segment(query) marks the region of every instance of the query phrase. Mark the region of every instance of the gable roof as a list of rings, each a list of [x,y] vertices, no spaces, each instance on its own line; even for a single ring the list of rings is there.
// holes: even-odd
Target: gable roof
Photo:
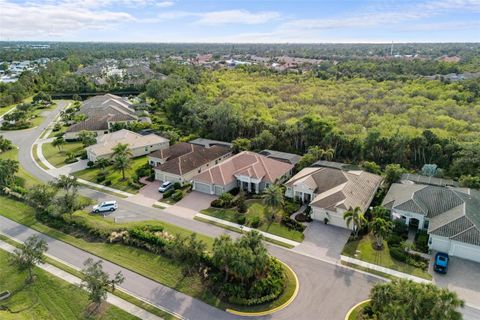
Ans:
[[[385,206],[391,209],[397,209],[422,214],[429,218],[429,222],[428,233],[476,245],[480,245],[480,192],[472,189],[468,189],[411,184],[398,184],[392,184],[383,202]]]
[[[79,112],[84,114],[88,116],[103,115],[116,112],[134,114],[135,110],[133,109],[132,105],[122,98],[118,96],[111,94],[106,94],[93,97],[88,99],[83,102]]]
[[[244,151],[237,154],[217,165],[192,178],[196,181],[220,185],[228,185],[236,180],[235,176],[241,175],[248,176],[251,178],[260,180],[264,182],[273,183],[286,174],[293,168],[293,165],[272,159],[266,157],[256,153],[248,151]]]
[[[302,170],[289,180],[286,185],[292,187],[301,186],[309,188],[315,195],[310,205],[328,209],[335,211],[337,208],[344,209],[359,207],[365,212],[382,180],[380,176],[360,170],[349,171],[327,167],[310,167]]]
[[[177,149],[170,152],[164,152],[169,154],[168,159],[165,163],[157,165],[154,169],[160,171],[178,175],[182,175],[192,171],[225,155],[230,152],[229,148],[221,146],[213,146],[209,148],[188,143],[181,143],[179,147],[175,148],[175,145],[169,148]]]
[[[168,142],[169,140],[154,134],[145,135],[141,135],[137,133],[124,129],[111,133],[102,136],[97,139],[97,144],[92,145],[86,148],[88,151],[94,153],[96,156],[110,154],[113,148],[120,143],[124,144],[128,144],[130,149],[152,145],[162,143]]]
[[[109,114],[102,116],[98,116],[90,117],[86,120],[74,124],[68,128],[66,132],[77,132],[85,130],[91,131],[108,130],[109,128],[109,122],[135,121],[137,118],[136,116],[129,114],[116,113],[118,114]]]

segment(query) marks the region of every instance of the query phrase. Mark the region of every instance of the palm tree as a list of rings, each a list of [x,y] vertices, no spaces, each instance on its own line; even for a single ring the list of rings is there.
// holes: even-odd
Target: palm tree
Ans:
[[[329,149],[325,149],[321,150],[323,151],[320,158],[322,158],[326,160],[332,160],[335,152],[336,151],[332,148],[327,148]]]
[[[284,202],[284,197],[282,189],[277,185],[273,184],[272,184],[264,190],[263,195],[263,201],[266,206],[271,209],[271,222],[275,219],[278,208],[282,207]]]
[[[100,168],[101,172],[104,174],[105,174],[105,170],[111,163],[109,159],[103,158],[101,158],[95,161],[95,167]]]
[[[63,138],[64,137],[58,136],[60,137],[55,138],[52,143],[53,146],[58,148],[59,152],[60,150],[61,152],[62,146],[65,142]]]
[[[352,226],[354,234],[354,238],[357,239],[359,230],[365,225],[367,221],[364,216],[360,208],[358,207],[353,208],[355,209],[351,208],[344,213],[343,217],[348,227]]]
[[[375,239],[375,243],[374,247],[377,251],[383,249],[383,239],[388,236],[391,231],[393,227],[393,223],[390,221],[378,217],[373,219],[373,220],[369,222],[369,228],[371,231]]]
[[[125,170],[127,170],[131,168],[131,160],[130,158],[132,155],[131,151],[128,149],[128,145],[119,143],[119,144],[112,149],[113,151],[112,160],[113,158],[113,168],[122,172],[122,180],[125,180]]]

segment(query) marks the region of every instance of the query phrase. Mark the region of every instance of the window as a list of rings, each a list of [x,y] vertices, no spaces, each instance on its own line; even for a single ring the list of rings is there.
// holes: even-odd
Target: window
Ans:
[[[145,151],[148,151],[148,147],[149,146],[145,147]]]
[[[218,160],[217,161],[216,159],[215,164],[218,164]]]
[[[198,173],[202,172],[201,171],[201,169],[198,169]]]

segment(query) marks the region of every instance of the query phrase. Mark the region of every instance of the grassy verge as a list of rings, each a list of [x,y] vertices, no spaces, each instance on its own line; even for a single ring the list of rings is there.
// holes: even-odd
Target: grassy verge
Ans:
[[[135,170],[146,164],[147,162],[146,156],[136,158],[132,159],[131,169],[125,171],[125,180],[122,179],[122,175],[120,171],[114,169],[110,166],[105,169],[107,173],[105,180],[97,182],[97,178],[101,172],[101,169],[97,168],[90,168],[86,169],[73,173],[77,177],[91,182],[104,185],[106,181],[111,181],[111,185],[109,187],[123,191],[131,193],[138,193],[139,187],[131,184],[131,177],[135,174]]]
[[[351,263],[345,261],[341,261],[341,264],[346,266],[349,267],[362,271],[378,276],[392,280],[397,279],[395,276],[388,274],[375,270],[361,266]]]
[[[25,183],[25,187],[28,188],[41,183],[41,181],[37,178],[29,173],[21,166],[19,166],[19,169],[16,175],[21,178],[24,182]],[[15,146],[13,149],[0,153],[0,159],[7,160],[7,159],[11,160],[15,160],[18,161],[18,150]]]
[[[33,96],[32,96],[25,99],[21,102],[9,105],[4,107],[0,107],[0,116],[4,115],[6,113],[15,107],[19,104],[25,103],[29,103],[33,101],[32,100]]]
[[[39,166],[45,170],[48,170],[49,168],[41,162],[38,156],[37,150],[37,146],[36,143],[33,147],[32,152],[34,160]]]
[[[90,189],[93,189],[100,192],[115,196],[123,198],[127,198],[128,197],[122,194],[107,190],[97,187],[86,184],[79,181],[79,184],[84,186]]]
[[[357,306],[351,312],[348,318],[348,320],[363,320],[364,318],[362,317],[363,309],[368,305],[369,301],[365,301]]]
[[[68,152],[76,154],[84,150],[82,143],[78,142],[67,142],[61,146],[60,150],[51,143],[44,143],[42,146],[42,152],[47,161],[51,164],[56,167],[60,167],[66,165],[67,154]]]
[[[300,231],[288,229],[287,227],[276,221],[272,222],[269,221],[270,215],[267,209],[261,200],[248,200],[246,203],[248,208],[247,213],[244,214],[246,218],[245,225],[251,227],[253,219],[258,219],[261,223],[256,229],[298,242],[302,242],[304,239],[304,234]],[[236,208],[227,209],[210,207],[210,208],[201,211],[202,213],[213,217],[232,222],[237,223],[238,216],[243,214],[238,213]],[[283,214],[282,212],[278,214]]]
[[[243,230],[227,225],[199,217],[195,216],[194,219],[195,220],[202,222],[211,224],[228,230],[243,234],[245,233]],[[290,249],[295,248],[292,245],[279,241],[270,238],[264,237],[264,240],[273,244],[274,244]]]
[[[81,289],[58,278],[39,268],[35,268],[35,281],[33,284],[25,285],[25,281],[28,271],[20,271],[13,265],[9,261],[10,254],[0,250],[0,288],[11,291],[13,296],[1,302],[2,306],[7,307],[10,311],[5,310],[0,312],[0,318],[5,320],[22,319],[80,319],[87,318],[85,311],[89,303],[87,297],[87,293]],[[114,306],[105,303],[105,308],[93,319],[137,319],[136,317]]]
[[[354,258],[401,272],[422,278],[429,280],[433,277],[427,271],[393,259],[390,254],[388,245],[385,241],[383,250],[377,250],[373,249],[371,236],[367,235],[358,240],[347,242],[343,250],[342,254]]]

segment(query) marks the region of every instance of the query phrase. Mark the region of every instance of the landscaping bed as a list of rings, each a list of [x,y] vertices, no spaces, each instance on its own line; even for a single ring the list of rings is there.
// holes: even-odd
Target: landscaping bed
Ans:
[[[136,158],[132,159],[131,169],[125,170],[125,180],[122,179],[122,174],[119,170],[114,170],[111,165],[104,169],[92,167],[79,171],[73,173],[73,175],[79,178],[95,183],[107,186],[112,188],[131,193],[138,193],[138,191],[143,185],[136,182],[138,177],[136,173],[138,169],[141,169],[147,162],[146,156]]]
[[[163,198],[159,201],[167,204],[172,205],[176,203],[185,197],[192,189],[192,185],[190,184],[184,184],[182,187],[179,182],[175,183],[173,188],[170,189],[163,193]]]
[[[369,301],[365,301],[355,306],[355,308],[351,310],[347,320],[364,320],[363,313],[365,307],[369,305]]]
[[[25,281],[28,271],[19,271],[17,267],[9,263],[10,254],[0,250],[0,288],[7,289],[12,292],[12,296],[4,300],[0,301],[0,310],[8,308],[10,312],[6,310],[0,311],[0,318],[5,320],[14,319],[82,319],[86,318],[85,310],[88,304],[87,293],[81,289],[62,280],[36,267],[34,271],[36,276],[35,282],[29,285],[25,285]],[[89,319],[137,319],[136,317],[114,306],[105,303],[105,307],[100,314]]]
[[[269,211],[263,203],[261,199],[252,199],[245,201],[247,208],[247,212],[243,214],[239,212],[237,208],[219,208],[211,207],[201,211],[204,214],[217,218],[244,225],[285,238],[299,242],[302,242],[304,238],[303,229],[301,231],[289,228],[282,222],[274,221],[272,223]],[[284,217],[288,216],[281,208],[278,214]]]

